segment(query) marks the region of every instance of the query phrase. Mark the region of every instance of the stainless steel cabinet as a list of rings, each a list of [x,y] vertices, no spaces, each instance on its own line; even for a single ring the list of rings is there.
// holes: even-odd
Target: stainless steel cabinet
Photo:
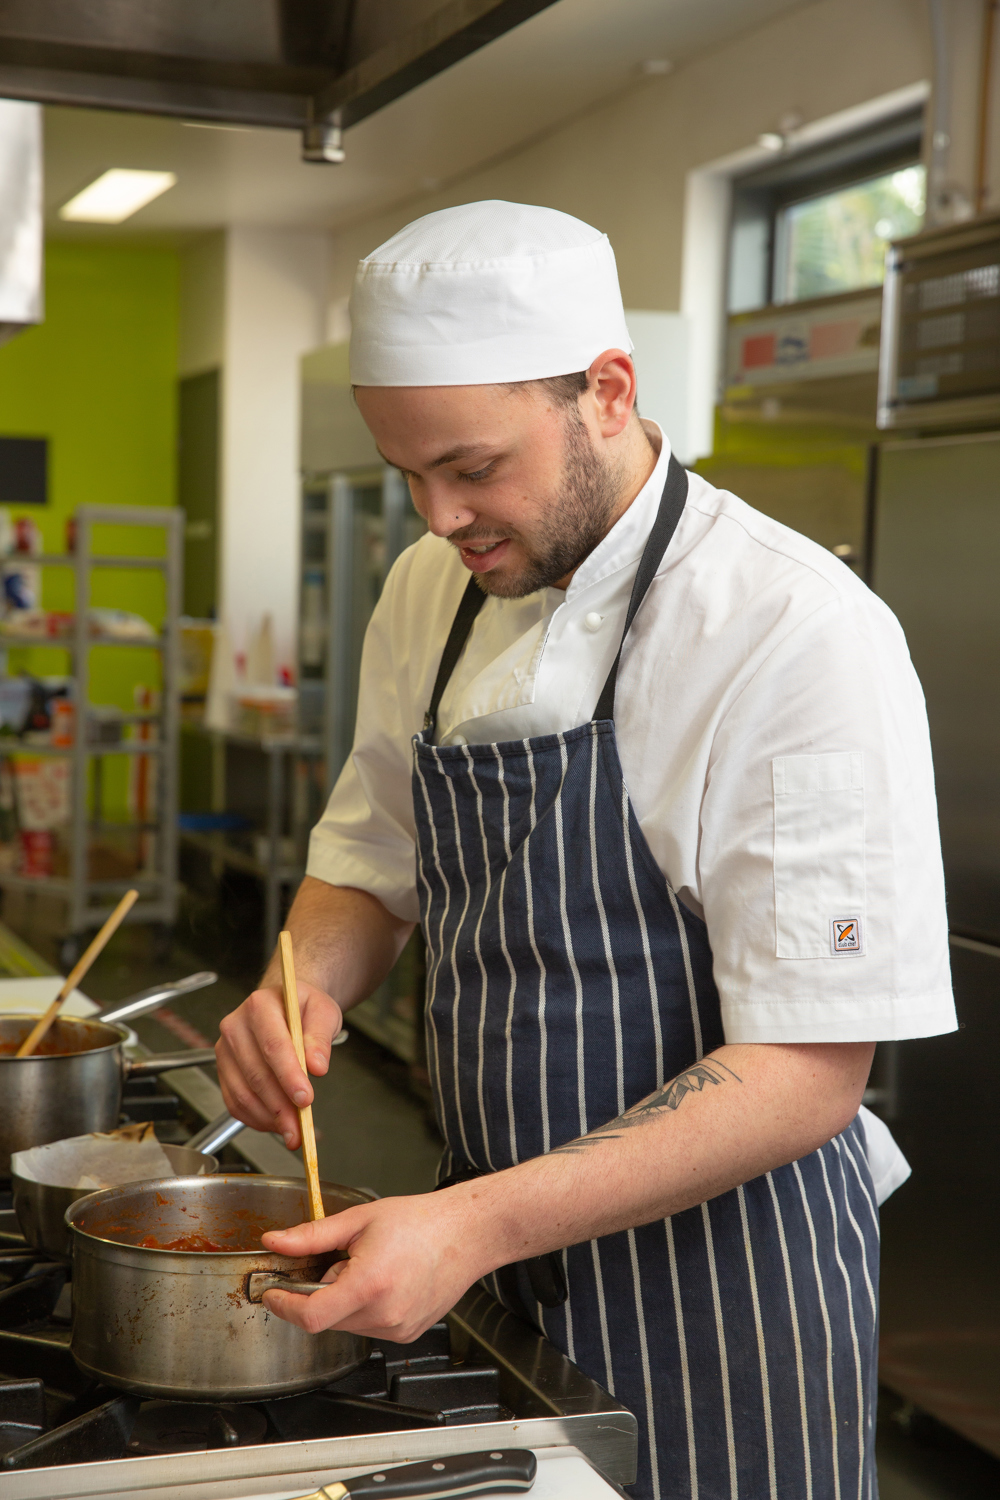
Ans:
[[[880,452],[874,531],[873,584],[901,621],[926,696],[935,760],[952,942],[952,967],[961,1030],[953,1036],[896,1044],[890,1103],[893,1130],[913,1167],[913,1179],[887,1204],[883,1214],[882,1377],[891,1387],[995,1453],[1000,1454],[1000,1288],[996,1260],[1000,1223],[1000,769],[1000,432],[887,443]]]

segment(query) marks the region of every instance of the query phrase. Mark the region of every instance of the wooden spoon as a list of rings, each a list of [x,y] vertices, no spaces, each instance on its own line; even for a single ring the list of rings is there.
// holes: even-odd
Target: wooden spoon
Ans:
[[[138,898],[138,890],[132,889],[126,893],[108,918],[62,985],[55,999],[33,1028],[16,1053],[17,1059],[32,1055],[47,1033],[57,1016],[62,1005],[87,972]]]
[[[306,1072],[303,1037],[294,966],[292,938],[288,930],[282,930],[279,936],[285,1010],[289,1030],[300,1067]],[[298,1110],[311,1219],[315,1221],[326,1217],[320,1186],[315,1132],[311,1104]]]

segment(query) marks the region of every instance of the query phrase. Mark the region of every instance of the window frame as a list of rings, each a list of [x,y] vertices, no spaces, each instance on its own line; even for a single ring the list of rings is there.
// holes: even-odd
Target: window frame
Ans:
[[[778,300],[777,291],[779,221],[785,209],[842,188],[865,182],[923,161],[924,107],[919,106],[878,125],[806,152],[784,152],[776,160],[733,180],[726,304],[727,314],[753,311],[770,306],[795,306],[795,300]],[[758,246],[756,264],[752,263],[754,240]],[[859,292],[866,288],[846,289]]]

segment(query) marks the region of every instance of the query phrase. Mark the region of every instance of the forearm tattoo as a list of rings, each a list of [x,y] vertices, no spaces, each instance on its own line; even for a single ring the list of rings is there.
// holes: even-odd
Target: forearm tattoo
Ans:
[[[654,1093],[621,1115],[581,1137],[554,1148],[551,1154],[576,1154],[593,1145],[620,1138],[625,1131],[648,1123],[664,1110],[676,1111],[687,1094],[704,1091],[707,1084],[718,1086],[729,1081],[742,1082],[738,1075],[715,1057],[702,1061],[685,1070]]]

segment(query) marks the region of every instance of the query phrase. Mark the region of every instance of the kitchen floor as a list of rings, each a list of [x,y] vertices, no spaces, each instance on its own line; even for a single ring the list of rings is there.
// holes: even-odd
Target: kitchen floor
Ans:
[[[382,1196],[428,1191],[432,1186],[441,1142],[426,1105],[412,1089],[406,1067],[355,1029],[347,1043],[333,1051],[329,1075],[318,1083],[315,1113],[321,1174],[330,1181],[371,1188]],[[1000,1461],[909,1406],[890,1392],[884,1392],[879,1414],[878,1455],[881,1500],[995,1500],[1000,1494]],[[176,942],[169,952],[154,946],[144,928],[126,928],[96,963],[83,989],[104,1005],[166,979],[176,979],[208,966],[202,941],[197,952]],[[185,1041],[198,1046],[217,1040],[219,1019],[242,1001],[253,982],[253,971],[233,962],[229,946],[228,972],[213,987],[175,1001],[166,1020],[151,1016],[134,1023],[142,1041],[154,1051],[176,1050]],[[42,924],[20,921],[14,930],[54,966],[58,946]]]

